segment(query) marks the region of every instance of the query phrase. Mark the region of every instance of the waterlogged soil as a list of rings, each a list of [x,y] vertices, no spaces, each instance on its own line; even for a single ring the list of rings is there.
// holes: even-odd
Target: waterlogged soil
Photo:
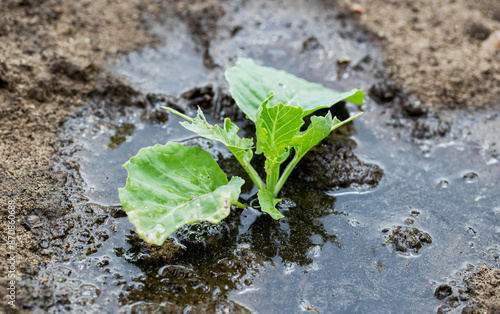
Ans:
[[[344,1],[167,1],[160,4],[145,0],[116,3],[85,1],[75,4],[47,1],[7,1],[0,4],[6,18],[0,22],[1,186],[2,218],[1,283],[2,309],[6,312],[240,312],[373,312],[494,312],[499,310],[500,174],[498,134],[500,130],[498,55],[479,52],[482,39],[499,27],[496,1],[454,1],[449,3],[360,1],[362,10]],[[172,140],[200,146],[212,153],[226,173],[244,177],[242,200],[253,206],[256,190],[242,169],[223,146],[194,136],[179,126],[179,119],[158,108],[166,104],[193,116],[199,105],[214,124],[229,116],[241,127],[241,134],[251,138],[255,131],[239,112],[229,96],[222,72],[240,56],[253,58],[260,64],[276,67],[339,91],[359,87],[368,92],[367,102],[360,108],[350,104],[336,105],[332,113],[343,118],[362,110],[365,114],[326,139],[303,160],[282,190],[280,209],[286,217],[277,222],[255,209],[235,210],[220,225],[196,224],[182,228],[162,247],[147,245],[137,236],[119,202],[116,189],[125,185],[127,174],[122,164],[143,147]],[[8,253],[14,249],[16,256],[15,309],[7,304],[10,291]],[[16,203],[16,247],[7,246],[9,200]]]

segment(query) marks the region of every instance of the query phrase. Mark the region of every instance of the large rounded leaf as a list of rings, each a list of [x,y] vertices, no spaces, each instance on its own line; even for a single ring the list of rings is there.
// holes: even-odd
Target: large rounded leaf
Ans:
[[[336,92],[326,88],[320,84],[309,82],[284,71],[268,67],[257,65],[253,60],[245,58],[239,58],[234,67],[225,71],[225,76],[230,86],[230,92],[239,108],[247,115],[249,119],[255,122],[257,118],[257,111],[262,102],[273,92],[274,96],[269,102],[269,108],[279,103],[296,107],[301,107],[303,111],[303,116],[307,116],[317,110],[324,108],[328,108],[342,100],[350,101],[356,104],[362,104],[364,97],[364,91],[356,89],[346,92]]]
[[[229,183],[226,176],[209,153],[198,147],[185,147],[177,143],[170,142],[165,145],[158,145],[141,149],[137,155],[129,160],[124,166],[129,174],[126,187],[119,189],[119,197],[131,223],[135,225],[137,232],[146,242],[159,245],[163,244],[167,237],[183,225],[198,222],[202,220],[217,223],[229,215],[232,204],[237,202],[244,180],[238,177],[233,177]]]

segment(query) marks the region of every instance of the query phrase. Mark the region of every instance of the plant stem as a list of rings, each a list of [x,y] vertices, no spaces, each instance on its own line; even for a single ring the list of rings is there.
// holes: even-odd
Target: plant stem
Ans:
[[[264,190],[266,189],[266,185],[260,177],[256,170],[254,169],[250,163],[245,161],[242,156],[241,156],[235,152],[229,147],[228,148],[242,166],[244,169],[248,174],[254,183],[258,188],[259,189]]]
[[[274,197],[277,197],[277,195],[281,189],[291,173],[300,160],[305,154],[303,154],[300,156],[296,154],[295,154],[291,161],[288,164],[283,172],[283,173],[277,182],[273,192]]]
[[[245,170],[247,172],[254,183],[258,188],[259,189],[264,190],[266,189],[266,185],[260,177],[256,171],[250,164],[246,165],[244,163],[240,162]]]
[[[356,118],[363,114],[363,112],[361,112],[345,120],[340,123],[337,124],[332,127],[330,132],[331,132],[336,129],[343,125],[348,123],[349,122],[350,122]]]
[[[193,119],[175,110],[175,109],[163,106],[160,107],[164,109],[165,109],[185,119],[189,121],[189,122],[193,122]]]
[[[279,164],[275,162],[269,162],[269,166],[267,170],[266,182],[268,190],[269,191],[276,197],[279,191],[279,189],[276,190],[276,186],[278,181],[280,168],[280,164]],[[266,160],[266,164],[269,161],[267,160]]]
[[[241,209],[245,209],[247,206],[237,201],[232,205],[234,205],[240,208]]]

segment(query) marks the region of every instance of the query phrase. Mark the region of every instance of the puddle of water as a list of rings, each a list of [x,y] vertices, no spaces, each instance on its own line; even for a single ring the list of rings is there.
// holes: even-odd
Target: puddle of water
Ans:
[[[334,19],[335,13],[329,5],[316,2],[307,3],[299,0],[293,0],[274,4],[262,4],[261,2],[227,3],[227,13],[219,23],[230,26],[226,30],[222,30],[219,37],[212,42],[211,54],[216,62],[224,69],[232,66],[237,56],[247,56],[257,60],[264,65],[270,66],[282,69],[313,82],[319,82],[330,88],[341,91],[366,86],[368,77],[354,69],[360,70],[369,65],[376,56],[376,49],[374,45],[368,42],[347,25],[341,26],[339,21]],[[337,61],[347,57],[351,60],[350,71],[344,71]],[[241,28],[235,35],[231,34],[237,26]],[[302,9],[305,4],[307,10]],[[280,9],[274,8],[275,4]]]
[[[178,96],[183,92],[194,86],[198,86],[203,85],[212,80],[211,76],[213,73],[204,67],[203,60],[197,50],[195,44],[188,33],[187,26],[175,18],[167,20],[165,25],[158,25],[154,28],[161,28],[155,30],[168,44],[157,49],[153,48],[146,48],[138,52],[133,52],[118,61],[113,67],[116,73],[123,76],[128,84],[141,91],[146,91],[149,93],[160,93]]]
[[[193,137],[191,132],[177,126],[182,119],[171,115],[167,124],[153,124],[140,118],[144,110],[130,107],[123,112],[111,110],[92,110],[86,111],[82,114],[83,118],[70,120],[67,124],[67,132],[63,140],[72,143],[62,149],[64,154],[72,155],[73,160],[79,164],[81,178],[85,185],[86,192],[84,193],[90,202],[108,206],[120,205],[116,188],[125,184],[127,177],[127,171],[122,167],[124,163],[138,152],[141,148],[154,145],[158,143],[164,144],[168,141],[181,141]],[[79,134],[77,140],[70,141],[74,134]]]
[[[143,147],[168,141],[191,141],[202,145],[220,160],[224,169],[238,169],[225,148],[192,138],[192,134],[179,127],[177,118],[170,114],[167,122],[155,124],[141,118],[142,108],[99,108],[87,111],[67,124],[67,145],[61,150],[78,165],[77,183],[83,187],[86,200],[75,202],[75,211],[69,217],[78,233],[70,233],[66,240],[70,248],[64,261],[48,267],[41,276],[63,279],[54,283],[54,312],[60,310],[144,312],[165,311],[222,311],[287,312],[312,311],[344,313],[432,312],[443,303],[432,296],[437,284],[468,263],[477,263],[488,250],[497,247],[499,239],[500,167],[482,148],[459,139],[443,140],[441,144],[431,146],[426,154],[416,145],[398,135],[397,130],[387,126],[391,117],[369,99],[364,107],[365,114],[354,122],[356,147],[354,152],[363,161],[376,164],[384,170],[384,176],[377,187],[367,190],[353,188],[319,192],[298,178],[291,178],[284,192],[286,197],[281,206],[286,217],[276,222],[255,210],[235,211],[219,225],[195,224],[182,229],[173,236],[181,249],[170,257],[159,255],[142,244],[118,205],[117,188],[124,186],[127,174],[121,165]],[[165,47],[157,50],[147,49],[120,61],[115,70],[144,92],[177,95],[186,89],[197,87],[207,81],[223,89],[222,70],[231,65],[237,55],[251,56],[262,64],[271,65],[339,90],[349,89],[355,86],[367,89],[374,79],[366,71],[351,69],[342,74],[335,60],[349,54],[354,64],[374,65],[366,60],[366,51],[375,49],[367,43],[339,37],[340,23],[329,17],[322,4],[298,1],[289,1],[279,10],[268,10],[268,4],[253,2],[225,2],[226,15],[218,23],[223,26],[217,39],[211,43],[211,52],[215,63],[221,66],[209,71],[203,67],[202,58],[179,25],[181,40],[168,41]],[[417,250],[397,251],[393,248],[405,237],[421,247]],[[412,228],[431,237],[425,241],[416,233],[401,233]],[[232,37],[230,31],[239,25],[244,27]],[[172,75],[181,69],[186,75],[178,79]],[[252,196],[252,186],[247,185],[245,193]],[[358,110],[353,106],[347,106],[351,112]],[[377,53],[369,53],[370,58],[375,59]],[[391,237],[396,232],[401,238]],[[236,170],[230,174],[242,175]]]
[[[257,312],[264,312],[275,304],[279,304],[280,311],[289,312],[297,311],[300,304],[312,305],[320,311],[375,313],[398,312],[433,312],[443,303],[433,297],[435,282],[447,277],[467,263],[477,262],[485,252],[492,248],[497,248],[499,218],[492,209],[500,202],[498,188],[500,168],[485,162],[475,145],[453,142],[435,146],[428,155],[423,154],[418,147],[397,137],[395,130],[385,128],[382,114],[377,106],[367,103],[368,112],[355,122],[357,147],[356,154],[377,162],[384,170],[384,178],[375,189],[367,193],[359,193],[340,190],[327,193],[335,196],[335,211],[347,213],[345,220],[333,215],[319,218],[319,222],[336,230],[337,240],[341,246],[325,245],[313,254],[313,268],[298,268],[293,272],[288,271],[286,264],[277,262],[254,281],[254,287],[250,290],[235,291],[231,295],[234,300]],[[433,243],[423,243],[419,252],[395,252],[384,229],[393,230],[394,226],[414,227],[430,234]],[[476,173],[477,177],[469,178],[471,173]],[[446,186],[441,185],[443,181],[448,182]]]

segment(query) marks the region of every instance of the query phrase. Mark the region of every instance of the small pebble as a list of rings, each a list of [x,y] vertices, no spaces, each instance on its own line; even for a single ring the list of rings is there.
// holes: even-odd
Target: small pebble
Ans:
[[[26,221],[28,225],[32,228],[36,228],[42,226],[43,224],[41,221],[40,217],[36,215],[31,215],[27,217]]]
[[[40,251],[40,254],[43,255],[50,255],[54,253],[51,249],[44,249]]]
[[[499,51],[500,51],[500,30],[491,33],[488,38],[484,41],[482,42],[481,47],[481,51],[485,52],[489,54],[493,54]]]
[[[364,7],[357,3],[353,3],[355,4],[352,4],[350,8],[350,12],[354,13],[363,14],[365,12]]]

